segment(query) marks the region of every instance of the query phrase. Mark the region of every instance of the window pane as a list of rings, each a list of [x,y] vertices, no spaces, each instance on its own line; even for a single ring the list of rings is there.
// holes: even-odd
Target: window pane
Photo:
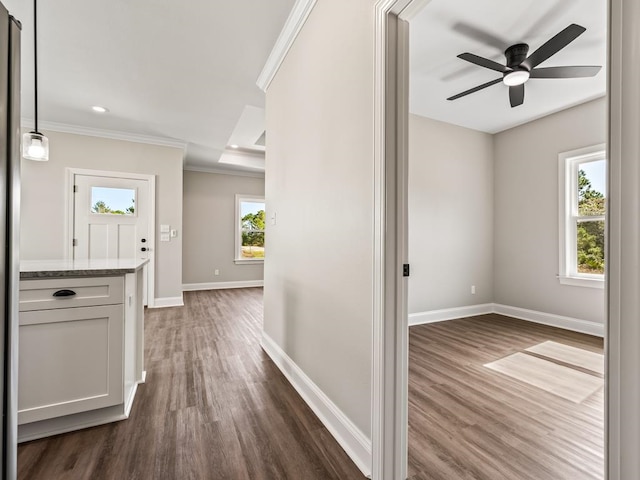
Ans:
[[[605,264],[605,259],[604,255],[605,249],[605,221],[584,221],[577,224],[577,265],[578,273],[587,274],[604,274]]]
[[[129,189],[102,187],[91,187],[91,212],[99,214],[135,215],[135,203],[136,189]]]
[[[241,208],[242,235],[241,252],[241,258],[249,259],[254,258],[264,258],[264,252],[265,236],[264,232],[265,226],[265,206],[264,202],[241,201]]]
[[[600,160],[596,161],[581,163],[578,167],[578,214],[581,216],[600,216],[605,214],[606,182],[606,169],[605,160]]]

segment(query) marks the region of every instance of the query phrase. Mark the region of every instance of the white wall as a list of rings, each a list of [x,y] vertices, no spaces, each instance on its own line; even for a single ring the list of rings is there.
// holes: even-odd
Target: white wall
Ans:
[[[373,233],[373,79],[374,35],[373,0],[324,0],[318,2],[267,91],[267,131],[266,186],[267,216],[277,212],[277,226],[267,225],[268,253],[265,262],[264,331],[367,437],[371,434],[371,384]]]
[[[411,265],[411,275],[409,279],[409,314],[493,302],[493,176],[493,136],[488,134],[411,114],[409,124],[409,261]],[[471,295],[471,284],[476,286],[476,295]]]
[[[558,211],[559,207],[558,180],[558,153],[606,142],[606,100],[601,98],[495,135],[495,249],[494,254],[495,302],[502,304],[602,323],[604,318],[604,290],[600,289],[562,285],[556,277],[559,268]]]
[[[263,264],[235,264],[235,232],[236,228],[235,207],[235,194],[264,195],[265,178],[255,178],[243,176],[184,171],[183,252],[183,284],[194,284],[259,280],[263,280]],[[219,269],[219,276],[214,275],[214,269]]]
[[[178,236],[169,242],[159,242],[159,232],[156,232],[155,298],[173,298],[182,296],[182,165],[183,149],[65,133],[46,131],[50,144],[50,159],[47,163],[22,160],[21,235],[20,248],[21,258],[27,260],[60,259],[65,257],[69,246],[64,243],[67,211],[65,191],[67,167],[156,175],[156,218],[157,228],[162,224],[169,224],[178,230]]]

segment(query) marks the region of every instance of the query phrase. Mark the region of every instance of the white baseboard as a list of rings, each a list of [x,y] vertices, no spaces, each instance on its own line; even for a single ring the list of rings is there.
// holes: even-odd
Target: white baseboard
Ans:
[[[489,303],[490,304],[483,304],[445,309],[409,314],[408,318],[409,326],[432,323],[449,320],[492,313],[493,313],[493,304]]]
[[[494,313],[546,325],[600,337],[604,337],[604,324],[580,319],[541,312],[515,307],[498,304],[494,304]]]
[[[147,307],[150,308],[160,308],[169,307],[184,306],[183,296],[181,295],[178,297],[171,297],[155,298],[154,305],[153,307]]]
[[[183,284],[183,291],[196,291],[203,290],[226,289],[241,288],[260,287],[264,286],[264,280],[249,280],[247,281],[216,282],[203,283]]]
[[[139,383],[138,382],[134,382],[134,383],[129,394],[128,398],[125,398],[124,413],[124,414],[127,418],[131,415],[130,414],[133,404]]]
[[[580,319],[531,310],[499,304],[491,303],[478,305],[438,310],[409,314],[409,326],[431,323],[493,313],[568,330],[600,337],[604,337],[604,324]]]
[[[128,415],[124,411],[124,404],[70,415],[24,424],[18,426],[18,443],[24,442],[96,426],[123,420],[127,419]]]
[[[292,385],[365,476],[371,476],[372,452],[371,440],[356,426],[352,422],[267,334],[263,332],[261,346]]]

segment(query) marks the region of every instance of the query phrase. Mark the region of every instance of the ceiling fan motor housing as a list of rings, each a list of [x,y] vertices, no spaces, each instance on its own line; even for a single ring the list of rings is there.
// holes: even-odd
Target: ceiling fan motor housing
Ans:
[[[509,47],[505,50],[505,55],[507,62],[506,62],[508,67],[515,70],[524,69],[528,71],[526,67],[521,65],[526,58],[530,47],[526,44],[522,43],[520,44],[516,44]]]

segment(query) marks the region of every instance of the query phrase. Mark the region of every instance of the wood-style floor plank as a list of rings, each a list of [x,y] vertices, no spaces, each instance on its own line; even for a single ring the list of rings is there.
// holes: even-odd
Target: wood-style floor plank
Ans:
[[[19,448],[19,478],[26,480],[109,480],[246,479],[363,480],[361,473],[261,349],[262,289],[241,289],[185,293],[185,307],[149,310],[145,319],[147,383],[140,386],[129,420],[22,444]],[[487,369],[482,365],[548,340],[601,353],[603,340],[495,315],[490,315],[410,328],[409,417],[409,472],[411,480],[587,480],[603,478],[603,391],[599,391],[579,405]]]
[[[147,382],[140,386],[129,420],[21,444],[19,448],[19,478],[26,480],[190,480],[229,479],[360,480],[364,477],[259,346],[262,321],[262,289],[239,289],[185,293],[185,307],[147,310],[145,321]]]
[[[594,480],[604,478],[604,405],[602,388],[580,404],[575,403],[491,370],[483,365],[549,340],[598,353],[604,352],[602,339],[497,315],[475,317],[425,325],[410,328],[409,367],[409,475],[411,480],[444,479],[505,480]]]

